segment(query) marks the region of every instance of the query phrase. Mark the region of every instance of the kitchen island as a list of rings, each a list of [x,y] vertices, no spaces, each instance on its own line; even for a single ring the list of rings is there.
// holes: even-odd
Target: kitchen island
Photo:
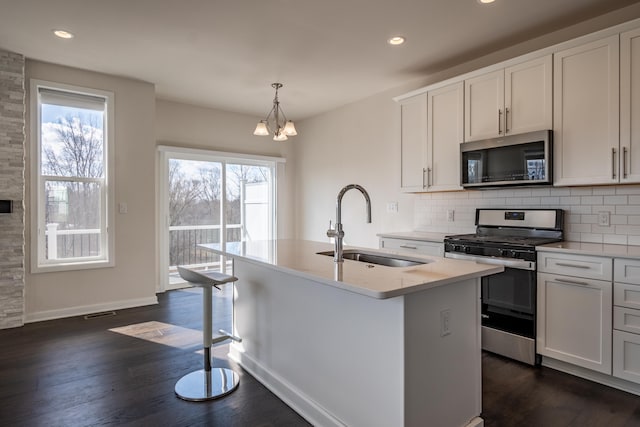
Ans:
[[[500,267],[435,257],[411,257],[427,263],[408,267],[390,267],[346,259],[338,272],[332,257],[317,253],[334,249],[331,244],[298,240],[229,243],[225,248],[214,245],[200,245],[234,259],[234,275],[238,277],[234,305],[234,332],[244,340],[230,345],[230,356],[311,423],[318,426],[481,426],[480,277],[502,271]],[[365,249],[369,252],[389,253]]]

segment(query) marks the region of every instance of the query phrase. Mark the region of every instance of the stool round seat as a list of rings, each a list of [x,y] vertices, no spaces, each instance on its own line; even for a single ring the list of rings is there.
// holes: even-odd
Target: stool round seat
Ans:
[[[181,399],[189,401],[206,401],[222,397],[234,391],[239,386],[239,375],[229,368],[211,368],[211,345],[228,339],[241,341],[241,339],[223,330],[219,331],[222,335],[213,339],[212,334],[212,286],[220,290],[220,285],[237,281],[236,277],[213,271],[196,271],[178,266],[178,272],[181,278],[194,286],[203,288],[203,323],[204,369],[192,372],[182,377],[175,385],[175,393]]]

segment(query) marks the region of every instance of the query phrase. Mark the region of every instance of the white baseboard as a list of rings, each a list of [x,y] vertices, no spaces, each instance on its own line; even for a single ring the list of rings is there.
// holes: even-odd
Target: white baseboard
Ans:
[[[252,358],[241,351],[232,343],[230,346],[229,357],[238,363],[268,389],[310,423],[315,426],[326,426],[345,427],[346,425],[299,390],[282,378],[270,372]]]
[[[585,379],[627,392],[636,395],[640,395],[640,385],[608,375],[558,360],[543,356],[542,362],[542,366],[547,367]]]
[[[73,307],[29,313],[25,315],[25,323],[30,323],[48,320],[71,317],[107,311],[123,309],[149,305],[153,305],[158,303],[158,298],[154,295],[154,297],[142,298],[104,303]]]

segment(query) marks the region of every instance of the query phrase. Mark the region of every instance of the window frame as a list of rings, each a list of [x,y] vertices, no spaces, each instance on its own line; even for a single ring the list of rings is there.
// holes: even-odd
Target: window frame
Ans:
[[[115,195],[114,174],[115,98],[114,92],[36,79],[30,79],[31,163],[31,198],[31,240],[31,273],[38,273],[79,270],[111,267],[115,266]],[[41,100],[40,89],[76,95],[105,99],[103,138],[103,179],[75,177],[50,177],[42,174],[42,163]],[[52,180],[78,182],[99,182],[101,188],[100,201],[100,244],[101,256],[67,258],[50,261],[46,260],[45,201],[45,183]]]

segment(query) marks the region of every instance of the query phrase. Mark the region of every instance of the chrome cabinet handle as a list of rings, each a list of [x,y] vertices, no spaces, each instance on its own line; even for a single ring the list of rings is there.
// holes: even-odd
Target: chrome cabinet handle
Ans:
[[[423,168],[422,179],[422,188],[426,188],[427,185],[425,185],[425,174],[427,171],[427,169],[425,168]]]
[[[555,264],[558,266],[566,267],[570,267],[584,269],[588,269],[591,267],[587,265],[578,265],[574,264],[562,263],[559,262]]]
[[[622,164],[623,168],[623,178],[626,179],[628,174],[627,173],[627,155],[628,151],[627,147],[623,147],[623,160]]]
[[[612,148],[612,179],[616,179],[615,165],[616,161],[616,149],[614,148]]]
[[[404,244],[399,246],[400,248],[411,249],[418,249],[416,248],[418,247]]]
[[[427,168],[427,188],[429,188],[432,184],[431,180],[432,170],[431,168]]]
[[[589,283],[581,281],[577,281],[568,279],[558,278],[556,276],[555,281],[558,282],[562,283],[571,284],[585,286],[589,286]]]
[[[509,132],[508,122],[509,112],[509,108],[505,108],[505,134]]]
[[[501,127],[502,121],[502,110],[500,109],[498,109],[498,133],[501,134],[502,134],[502,125]]]

